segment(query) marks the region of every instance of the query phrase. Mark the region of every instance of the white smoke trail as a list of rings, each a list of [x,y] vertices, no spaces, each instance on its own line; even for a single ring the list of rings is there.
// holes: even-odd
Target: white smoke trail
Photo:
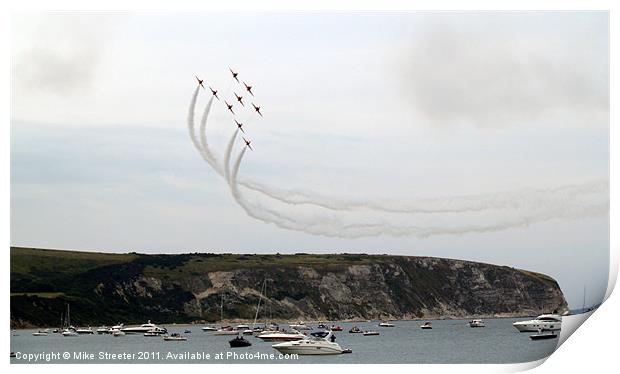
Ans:
[[[471,233],[486,233],[521,227],[526,227],[532,224],[557,219],[576,219],[602,215],[609,211],[609,200],[601,193],[596,193],[588,200],[571,200],[561,199],[545,202],[535,210],[527,212],[520,212],[519,216],[496,223],[472,225],[450,226],[451,225],[439,226],[399,225],[382,222],[376,223],[357,223],[347,224],[335,216],[311,217],[307,219],[295,214],[291,215],[287,212],[283,212],[248,201],[238,189],[237,176],[247,146],[240,153],[234,165],[230,180],[230,187],[234,198],[249,216],[264,222],[273,224],[280,228],[304,232],[311,234],[342,238],[357,238],[382,235],[395,236],[414,236],[420,238],[425,238],[437,235],[459,235]]]
[[[234,165],[232,176],[230,172],[230,158],[238,130],[232,135],[225,153],[223,169],[208,147],[206,140],[206,123],[211,108],[212,98],[205,108],[201,122],[200,131],[201,143],[197,141],[194,132],[193,116],[198,90],[192,98],[188,122],[192,141],[205,160],[229,183],[234,198],[249,216],[282,228],[333,237],[354,238],[379,235],[428,237],[434,235],[477,233],[497,231],[515,227],[523,227],[533,223],[562,218],[578,218],[604,214],[609,211],[609,185],[603,181],[544,190],[527,190],[507,192],[502,194],[475,195],[416,200],[407,202],[395,201],[368,202],[336,199],[302,191],[277,189],[250,181],[238,181],[237,176],[242,159],[247,147],[244,147]],[[517,212],[520,216],[492,224],[459,226],[430,226],[398,225],[382,222],[376,223],[345,223],[337,216],[303,218],[295,212],[281,211],[255,202],[249,202],[238,189],[239,185],[286,204],[316,206],[330,210],[348,212],[364,210],[398,213],[461,213],[491,210]]]
[[[229,141],[228,145],[225,152],[224,161],[224,172],[227,183],[230,183],[230,158],[234,144],[234,140],[235,141],[239,131],[239,129],[236,129],[233,134],[233,135]]]

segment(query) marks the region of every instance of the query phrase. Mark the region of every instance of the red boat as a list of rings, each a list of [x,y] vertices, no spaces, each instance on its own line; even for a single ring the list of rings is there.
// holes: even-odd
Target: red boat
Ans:
[[[336,326],[332,325],[331,330],[332,331],[343,331],[343,328],[340,326]]]

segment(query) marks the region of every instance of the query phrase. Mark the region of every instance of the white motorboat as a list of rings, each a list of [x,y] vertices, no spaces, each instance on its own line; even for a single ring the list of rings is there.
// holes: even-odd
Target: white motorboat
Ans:
[[[480,319],[474,319],[470,321],[469,320],[469,325],[471,328],[484,327],[486,327],[485,326],[484,322]]]
[[[214,335],[238,335],[240,331],[239,331],[235,329],[230,326],[226,326],[219,329],[214,332]]]
[[[111,334],[115,337],[125,336],[127,334],[121,330],[112,330]]]
[[[128,334],[137,333],[142,334],[155,329],[165,330],[164,328],[158,327],[158,326],[154,324],[149,320],[146,324],[143,324],[139,326],[127,327],[122,327],[120,330]]]
[[[250,329],[250,327],[249,326],[244,324],[240,324],[235,327],[236,329],[241,331]]]
[[[187,339],[187,338],[177,333],[174,333],[170,335],[164,336],[163,340],[166,341],[186,341]]]
[[[90,326],[87,328],[78,328],[74,331],[78,334],[94,334],[94,332]]]
[[[335,338],[330,331],[324,331],[325,334],[321,335],[315,334],[316,335],[306,336],[300,340],[285,342],[272,345],[273,348],[284,354],[313,355],[327,355],[342,354],[344,351],[339,344],[335,342]]]
[[[380,327],[395,327],[395,325],[391,323],[387,322],[382,322],[377,325]]]
[[[363,336],[376,336],[380,335],[380,333],[375,331],[364,331],[363,334]]]
[[[423,324],[419,326],[421,327],[419,328],[424,329],[432,329],[432,323],[428,321]]]
[[[201,328],[203,332],[204,331],[206,332],[209,331],[217,331],[217,328],[210,326],[205,326]]]
[[[110,333],[110,328],[106,326],[102,326],[98,328],[97,328],[96,332],[98,333],[96,334],[106,334]]]
[[[40,330],[38,331],[33,333],[32,335],[35,336],[48,336],[48,331],[47,329],[45,330]]]
[[[536,332],[541,329],[545,331],[556,331],[561,329],[562,316],[555,314],[544,314],[539,316],[532,320],[515,322],[513,325],[518,331],[523,332]]]
[[[309,330],[313,329],[311,327],[306,325],[303,321],[299,321],[297,324],[293,324],[289,325],[290,328],[298,331],[305,330]]]
[[[264,341],[287,341],[302,340],[307,336],[295,330],[290,332],[280,331],[270,331],[262,333],[257,336]]]
[[[153,331],[151,331],[144,333],[144,336],[147,337],[159,337],[161,334],[158,333]]]

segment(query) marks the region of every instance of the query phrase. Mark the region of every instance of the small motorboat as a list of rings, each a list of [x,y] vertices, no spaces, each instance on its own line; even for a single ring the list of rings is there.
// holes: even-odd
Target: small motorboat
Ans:
[[[235,329],[234,329],[230,326],[226,326],[219,329],[214,332],[214,335],[238,335],[239,333],[239,331]]]
[[[330,329],[332,331],[343,331],[343,328],[340,326],[336,326],[332,325]]]
[[[87,328],[77,328],[75,331],[76,333],[81,334],[94,334],[94,332],[90,326]]]
[[[236,326],[236,330],[242,331],[245,330],[250,329],[249,325],[241,324]]]
[[[355,326],[349,330],[349,333],[363,333],[363,331],[356,326]]]
[[[432,329],[432,323],[428,321],[426,322],[419,327],[422,329]]]
[[[317,329],[328,329],[328,326],[322,323],[321,323],[317,325]]]
[[[391,323],[387,322],[382,322],[377,325],[380,327],[395,327],[395,325]]]
[[[344,348],[342,352],[343,354],[352,353],[352,350],[349,348],[345,349]]]
[[[103,327],[100,327],[96,330],[97,334],[108,334],[110,333],[110,329],[106,326],[101,326]]]
[[[185,331],[184,329],[184,333],[187,334],[191,333],[191,330],[186,329]]]
[[[111,333],[114,337],[116,337],[125,336],[127,334],[121,330],[119,330],[113,329]]]
[[[249,341],[242,337],[238,336],[237,337],[229,341],[230,347],[232,348],[247,347],[252,345]]]
[[[555,332],[555,330],[549,330],[539,329],[537,334],[531,335],[530,334],[530,339],[533,340],[539,340],[554,339],[558,337],[558,336]],[[547,332],[544,331],[549,331]]]
[[[256,336],[264,341],[288,341],[299,340],[303,339],[307,336],[297,331],[293,330],[292,332],[280,331],[268,331],[264,333],[258,334],[260,335]]]
[[[48,331],[47,329],[45,330],[40,330],[38,331],[33,333],[32,335],[35,336],[48,336]]]
[[[469,326],[473,328],[481,327],[485,327],[485,326],[484,322],[480,319],[475,319],[470,321],[469,322]]]
[[[217,328],[210,326],[205,326],[201,328],[203,332],[204,331],[206,332],[211,331],[217,331]]]
[[[159,333],[152,331],[148,331],[150,332],[145,332],[144,335],[146,337],[157,337],[161,335]]]
[[[252,335],[254,334],[254,330],[252,329],[246,329],[242,331],[242,334],[245,335]]]
[[[311,330],[312,328],[304,323],[303,321],[299,321],[297,324],[293,324],[289,325],[290,328],[298,331],[305,330]]]
[[[379,332],[373,331],[364,331],[363,334],[365,336],[376,336],[380,335]]]
[[[166,341],[185,341],[188,339],[178,333],[172,333],[172,334],[168,336],[164,336],[163,340]]]

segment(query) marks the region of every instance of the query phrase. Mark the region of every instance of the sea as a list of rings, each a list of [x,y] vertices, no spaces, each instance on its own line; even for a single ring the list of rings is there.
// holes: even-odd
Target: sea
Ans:
[[[200,325],[165,325],[169,333],[177,332],[187,337],[187,341],[165,341],[160,337],[146,337],[140,334],[115,337],[111,335],[82,335],[75,337],[67,337],[49,332],[49,336],[32,336],[33,330],[11,330],[10,349],[17,356],[10,359],[12,364],[81,363],[111,364],[126,363],[249,364],[314,364],[384,364],[397,363],[401,364],[464,363],[520,363],[533,361],[549,356],[555,349],[559,339],[533,341],[529,337],[532,333],[520,333],[511,324],[524,318],[484,319],[486,328],[470,328],[466,320],[431,320],[433,328],[429,330],[420,329],[421,321],[391,321],[395,327],[379,327],[377,322],[328,322],[343,327],[343,331],[334,333],[341,347],[351,349],[352,353],[332,356],[283,356],[271,346],[274,342],[265,342],[254,336],[245,336],[253,345],[243,348],[230,348],[228,341],[235,336],[218,336],[210,332],[203,332]],[[347,332],[352,327],[380,332],[379,336],[366,336]]]

